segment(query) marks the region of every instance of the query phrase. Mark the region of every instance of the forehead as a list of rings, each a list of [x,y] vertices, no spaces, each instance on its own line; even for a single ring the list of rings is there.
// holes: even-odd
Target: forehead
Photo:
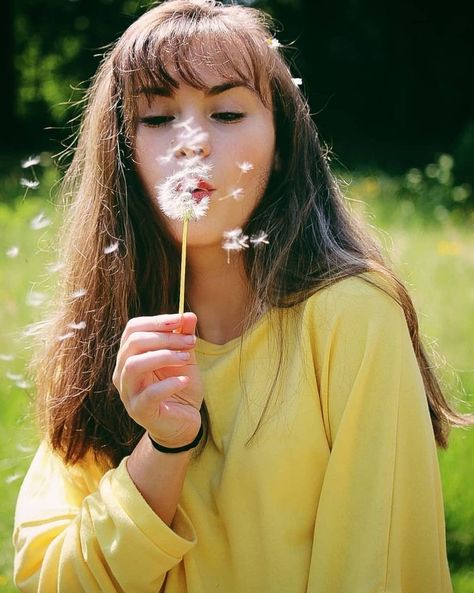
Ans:
[[[129,95],[137,96],[145,89],[161,88],[169,89],[171,93],[184,83],[197,89],[206,91],[215,86],[238,81],[254,91],[265,104],[271,105],[270,81],[258,50],[252,44],[248,45],[238,36],[195,35],[185,43],[179,43],[176,38],[159,40],[136,46],[124,56],[120,74]]]

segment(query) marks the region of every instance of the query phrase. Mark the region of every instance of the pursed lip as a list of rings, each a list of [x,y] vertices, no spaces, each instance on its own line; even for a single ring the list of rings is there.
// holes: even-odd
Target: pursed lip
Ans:
[[[215,191],[215,188],[206,181],[202,179],[200,179],[197,185],[197,189],[200,190],[202,190],[210,192]]]

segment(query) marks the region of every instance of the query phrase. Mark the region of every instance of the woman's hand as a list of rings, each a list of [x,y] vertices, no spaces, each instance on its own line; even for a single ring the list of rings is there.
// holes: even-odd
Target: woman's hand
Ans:
[[[113,376],[113,382],[118,391],[128,414],[140,425],[147,430],[152,438],[164,446],[173,448],[186,445],[195,439],[201,424],[200,409],[203,398],[203,387],[194,352],[197,317],[191,312],[182,315],[176,314],[134,318],[129,321],[123,333]]]

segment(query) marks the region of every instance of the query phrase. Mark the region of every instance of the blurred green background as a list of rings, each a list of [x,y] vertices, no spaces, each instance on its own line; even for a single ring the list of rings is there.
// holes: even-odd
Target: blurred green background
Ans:
[[[419,313],[421,330],[448,395],[461,410],[473,410],[474,396],[474,195],[474,118],[472,110],[472,66],[473,20],[455,4],[429,2],[380,4],[367,0],[343,0],[337,3],[316,3],[311,0],[272,0],[244,3],[268,10],[279,22],[278,39],[286,46],[295,77],[303,77],[302,90],[308,97],[323,140],[332,148],[332,162],[354,214],[364,217],[410,289]],[[15,498],[37,442],[32,405],[34,390],[24,370],[29,357],[28,326],[41,318],[41,305],[46,302],[57,277],[54,237],[62,215],[55,208],[55,189],[61,173],[52,158],[76,129],[71,121],[80,111],[73,103],[80,100],[107,44],[114,40],[149,3],[131,0],[3,0],[0,33],[3,62],[0,76],[3,122],[0,155],[0,485],[0,591],[14,592],[11,577],[11,530]],[[439,453],[444,488],[449,558],[455,593],[474,593],[474,430],[454,430],[449,449]],[[25,170],[20,162],[31,154],[40,155],[40,162]]]

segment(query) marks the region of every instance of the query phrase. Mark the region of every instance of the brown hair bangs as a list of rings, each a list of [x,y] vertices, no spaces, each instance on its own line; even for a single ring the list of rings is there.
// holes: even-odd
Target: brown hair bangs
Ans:
[[[201,91],[208,87],[208,75],[214,75],[224,81],[244,81],[256,92],[265,106],[271,108],[271,92],[269,82],[272,78],[270,73],[283,64],[279,64],[276,52],[269,46],[268,39],[247,15],[235,12],[241,18],[233,19],[227,12],[220,14],[218,8],[207,14],[206,5],[199,4],[195,11],[196,17],[191,20],[181,13],[157,14],[160,18],[150,19],[148,12],[128,30],[114,49],[113,68],[116,84],[122,99],[123,114],[128,134],[133,135],[133,123],[135,119],[137,97],[143,92],[150,100],[155,88],[177,89],[181,81]]]

